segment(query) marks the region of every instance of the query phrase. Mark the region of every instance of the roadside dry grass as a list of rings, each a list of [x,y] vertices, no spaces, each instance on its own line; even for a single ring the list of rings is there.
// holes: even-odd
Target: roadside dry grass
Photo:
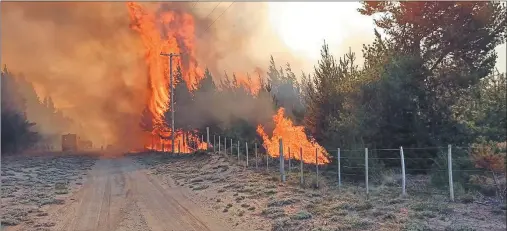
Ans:
[[[347,184],[339,190],[336,183],[329,179],[319,178],[319,189],[315,188],[317,176],[307,174],[304,186],[299,185],[299,176],[296,170],[287,174],[287,183],[280,183],[278,175],[273,168],[269,173],[263,168],[256,169],[251,167],[246,169],[242,162],[238,165],[235,157],[216,154],[212,155],[200,154],[180,156],[170,156],[166,154],[145,154],[136,156],[137,160],[148,166],[153,174],[163,179],[170,177],[175,180],[176,185],[188,188],[197,202],[204,204],[217,212],[228,214],[227,221],[235,226],[237,230],[272,230],[276,231],[291,230],[433,230],[457,231],[462,230],[506,230],[505,206],[487,206],[475,203],[449,203],[446,195],[435,192],[411,195],[406,198],[400,197],[400,189],[394,184],[380,184],[380,186],[372,186],[368,201],[362,187]],[[415,187],[422,187],[420,183]]]
[[[1,226],[11,226],[23,223],[31,225],[37,230],[45,230],[55,224],[48,223],[38,224],[36,221],[38,217],[43,217],[49,215],[45,211],[48,205],[55,204],[62,204],[67,196],[78,189],[83,182],[87,171],[93,166],[95,158],[87,156],[11,156],[2,158],[1,174],[2,172],[1,199],[2,211]]]

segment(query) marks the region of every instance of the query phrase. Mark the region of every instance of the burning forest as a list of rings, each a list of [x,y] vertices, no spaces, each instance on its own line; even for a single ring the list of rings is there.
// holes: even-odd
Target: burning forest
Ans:
[[[506,20],[507,4],[500,2],[401,1],[332,3],[240,2],[42,2],[0,1],[1,115],[2,172],[7,188],[2,188],[2,226],[7,225],[16,230],[69,228],[79,230],[123,229],[162,230],[168,227],[179,230],[277,230],[340,229],[389,230],[421,229],[456,230],[466,226],[479,230],[505,230],[507,110],[507,77],[505,70]]]
[[[131,28],[140,34],[146,51],[145,58],[147,66],[149,95],[147,105],[148,119],[151,115],[152,120],[146,130],[150,131],[148,141],[145,145],[146,148],[161,151],[174,150],[183,153],[191,152],[198,148],[206,148],[206,143],[197,135],[202,127],[190,130],[198,121],[190,121],[186,123],[186,128],[181,126],[176,131],[172,131],[168,125],[169,119],[171,89],[169,77],[169,59],[160,55],[162,53],[179,55],[174,57],[174,62],[178,69],[172,73],[180,80],[174,81],[172,88],[176,89],[178,84],[182,84],[192,94],[200,90],[202,80],[211,74],[204,75],[204,71],[199,66],[196,58],[195,21],[191,14],[175,10],[164,11],[158,13],[150,12],[138,4],[130,2],[128,6],[130,16],[132,21]],[[313,149],[314,147],[322,149],[319,157],[322,163],[327,163],[326,153],[317,143],[308,141],[302,127],[295,127],[290,120],[283,117],[283,107],[272,122],[274,123],[273,140],[284,136],[295,148],[299,142],[305,143],[305,148]],[[256,70],[258,77],[256,83],[248,73],[244,75],[234,74],[231,81],[227,75],[222,87],[234,89],[230,97],[237,97],[239,93],[234,91],[241,89],[246,96],[250,95],[251,99],[257,98],[264,81],[260,70]],[[263,129],[262,125],[258,125],[258,134],[262,137],[264,145],[270,155],[276,156],[274,146]],[[194,95],[191,100],[186,102],[182,109],[196,103],[202,99]],[[207,105],[200,104],[204,107],[213,107],[223,100],[216,100]],[[209,113],[213,114],[212,110],[206,110],[198,116],[205,117]],[[316,162],[309,155],[304,157],[307,162]],[[173,144],[171,138],[171,132],[175,132],[175,143]],[[181,116],[187,117],[191,113],[197,113],[195,109]],[[180,100],[176,99],[182,94],[174,94],[176,105]],[[207,118],[195,118],[200,121]],[[220,89],[221,92],[228,89]],[[176,106],[175,111],[180,109]]]
[[[290,120],[279,113],[271,120],[275,110],[273,98],[277,93],[290,96],[293,101],[301,101],[300,88],[289,65],[285,69],[275,66],[264,68],[265,58],[270,56],[267,50],[263,55],[249,41],[254,32],[245,31],[248,22],[227,15],[217,22],[188,3],[129,3],[115,3],[79,3],[82,9],[71,4],[41,3],[34,4],[14,3],[2,4],[10,10],[2,19],[5,25],[18,20],[31,29],[46,20],[45,29],[55,29],[57,36],[74,40],[77,47],[63,44],[49,51],[43,45],[55,37],[46,36],[39,44],[41,52],[52,54],[46,65],[30,65],[26,68],[27,76],[40,76],[31,78],[38,90],[52,95],[56,104],[68,115],[86,125],[83,130],[94,143],[112,143],[117,147],[128,150],[138,150],[145,149],[161,151],[174,150],[181,153],[190,153],[207,145],[203,140],[203,129],[210,127],[213,133],[224,133],[257,141],[264,144],[270,155],[277,156],[270,146],[270,140],[281,137],[291,142],[303,142],[306,148],[320,147],[317,143],[308,139],[300,127],[283,121]],[[179,55],[173,58],[175,131],[170,130],[171,111],[170,104],[171,91],[169,58],[160,53],[173,53]],[[22,56],[13,53],[14,48],[1,51],[6,63],[17,62]],[[7,30],[24,38],[21,43],[31,42],[27,31],[6,26]],[[71,18],[63,22],[54,11],[69,9],[66,14]],[[84,28],[78,36],[70,34],[72,24]],[[14,44],[14,40],[9,37],[2,42],[2,47]],[[94,80],[78,78],[80,74],[93,76]],[[84,15],[85,10],[99,12],[94,16]],[[99,57],[104,63],[88,58],[90,54]],[[88,87],[76,94],[70,94],[83,85]],[[260,7],[255,12],[247,11],[253,17],[264,9]],[[241,54],[254,50],[251,56],[244,58]],[[119,51],[123,55],[119,61],[113,58]],[[71,68],[86,70],[82,73],[71,72]],[[89,65],[92,69],[77,64],[80,60]],[[225,35],[235,37],[234,41],[224,39]],[[313,153],[303,159],[312,162]],[[104,92],[110,92],[115,97],[105,97]],[[171,142],[172,133],[175,133],[175,144]],[[76,64],[68,66],[72,59],[76,59]],[[292,108],[288,108],[290,116],[296,107]],[[276,76],[271,76],[274,72],[268,68],[277,70]],[[319,157],[323,163],[328,160],[323,157]],[[17,40],[14,47],[20,48]],[[236,6],[241,9],[249,6]],[[108,16],[107,11],[115,12]],[[40,74],[48,71],[50,75]],[[14,69],[20,68],[14,64]],[[115,30],[115,34],[108,32]]]

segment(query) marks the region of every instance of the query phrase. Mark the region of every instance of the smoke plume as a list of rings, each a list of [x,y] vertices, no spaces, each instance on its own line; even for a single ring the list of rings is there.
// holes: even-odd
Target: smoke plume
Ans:
[[[146,59],[146,47],[139,33],[132,29],[132,23],[127,4],[120,2],[1,2],[1,62],[9,67],[15,73],[23,73],[25,77],[36,85],[39,95],[50,95],[54,100],[56,107],[61,109],[68,116],[82,125],[84,136],[93,141],[96,146],[108,142],[128,149],[141,147],[139,122],[141,113],[146,106],[150,94],[148,66]],[[195,44],[194,56],[195,62],[201,70],[208,66],[214,76],[215,80],[219,80],[222,72],[251,73],[255,79],[254,70],[265,70],[270,53],[276,57],[279,64],[290,61],[296,71],[299,63],[287,53],[284,45],[276,37],[270,29],[266,14],[267,14],[265,3],[234,3],[219,19],[218,17],[232,3],[222,3],[210,14],[217,3],[171,3],[143,3],[139,4],[148,12],[154,12],[156,22],[163,21],[163,13],[169,11],[182,12],[192,16],[194,24],[193,40],[184,40]],[[162,40],[168,31],[185,25],[163,25],[156,23]],[[250,115],[245,105],[244,109],[236,108],[238,115]],[[238,106],[234,99],[223,99]],[[192,53],[188,49],[181,52]]]

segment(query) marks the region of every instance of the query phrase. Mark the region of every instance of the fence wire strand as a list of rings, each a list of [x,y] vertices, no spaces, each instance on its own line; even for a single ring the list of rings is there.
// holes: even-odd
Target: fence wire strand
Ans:
[[[369,148],[366,152],[366,148],[352,149],[326,149],[330,163],[324,164],[319,164],[319,175],[329,180],[340,178],[342,183],[355,182],[366,183],[364,178],[368,172],[369,184],[377,184],[379,175],[390,174],[402,175],[402,159],[404,160],[406,185],[405,190],[401,184],[401,180],[397,180],[395,185],[391,185],[392,188],[400,189],[413,193],[424,193],[450,196],[449,192],[453,187],[449,187],[448,178],[449,174],[453,175],[453,185],[459,183],[466,187],[496,187],[498,184],[483,182],[479,183],[461,182],[461,174],[489,174],[485,169],[473,168],[475,166],[466,163],[473,163],[472,157],[454,156],[448,151],[459,150],[457,153],[468,152],[476,147],[455,146],[445,147],[435,146],[433,147],[412,147],[390,148]],[[213,151],[218,152],[220,146],[221,152],[235,158],[238,154],[238,140],[240,144],[239,149],[240,162],[242,166],[246,160],[246,151],[248,146],[248,158],[249,164],[246,168],[255,168],[256,164],[259,171],[265,171],[280,174],[279,170],[281,162],[279,157],[275,157],[267,153],[261,142],[250,142],[242,139],[234,139],[214,133],[214,138],[209,140]],[[316,163],[304,163],[301,170],[299,150],[291,150],[289,158],[284,158],[285,174],[293,175],[302,173],[307,177],[316,175]],[[442,181],[441,188],[421,186],[430,184],[434,176]],[[454,165],[451,173],[449,169],[449,160]],[[368,163],[368,170],[365,163],[367,157]],[[253,151],[256,143],[257,150]],[[289,159],[292,165],[288,166]],[[219,136],[222,140],[218,143]],[[339,160],[337,154],[340,153]],[[338,159],[340,164],[338,169]]]

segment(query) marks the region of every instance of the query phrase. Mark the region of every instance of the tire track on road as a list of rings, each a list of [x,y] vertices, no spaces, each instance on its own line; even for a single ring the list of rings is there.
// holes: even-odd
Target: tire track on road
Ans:
[[[229,230],[217,225],[216,221],[201,212],[202,208],[191,201],[192,199],[184,196],[178,187],[167,188],[162,182],[148,174],[145,168],[130,158],[125,157],[112,159],[100,159],[90,171],[81,189],[68,197],[67,203],[63,205],[52,205],[48,210],[48,216],[40,219],[40,221],[55,223],[49,230],[64,231],[184,231],[224,231]],[[29,230],[31,227],[21,226],[14,230]]]
[[[101,205],[99,210],[97,226],[97,230],[110,231],[110,225],[109,220],[110,220],[111,198],[111,186],[112,176],[107,176],[106,181],[106,183]]]

